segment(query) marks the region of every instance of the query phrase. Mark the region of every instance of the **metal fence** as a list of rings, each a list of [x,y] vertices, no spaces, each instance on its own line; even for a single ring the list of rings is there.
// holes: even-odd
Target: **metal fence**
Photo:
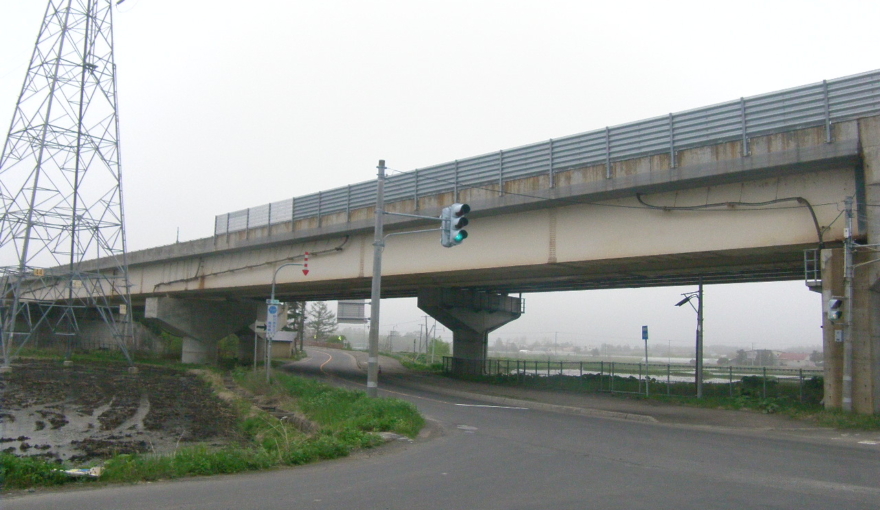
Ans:
[[[450,375],[503,378],[509,384],[526,384],[567,389],[582,389],[588,381],[593,390],[618,393],[685,395],[695,395],[695,366],[687,364],[649,364],[639,363],[531,360],[497,359],[477,360],[449,357],[443,357],[443,371]],[[822,369],[772,367],[727,366],[703,366],[704,396],[751,396],[764,399],[785,396],[802,401],[819,401],[821,396],[816,397],[815,379],[823,376]],[[650,382],[647,389],[644,382],[647,378]]]
[[[676,152],[688,148],[741,140],[744,156],[749,154],[749,138],[810,127],[825,126],[826,141],[831,141],[833,123],[880,114],[880,70],[866,73],[765,94],[570,136],[446,163],[390,176],[386,179],[385,198],[387,202],[414,199],[417,207],[419,197],[451,192],[457,196],[459,190],[476,187],[497,187],[499,194],[504,194],[504,182],[527,177],[547,175],[550,188],[555,187],[555,176],[558,172],[587,166],[605,164],[607,178],[611,177],[612,162],[666,153],[670,154],[670,165],[676,168]],[[220,215],[215,217],[215,235],[219,235],[312,217],[345,212],[349,218],[351,210],[375,204],[376,184],[373,180]]]

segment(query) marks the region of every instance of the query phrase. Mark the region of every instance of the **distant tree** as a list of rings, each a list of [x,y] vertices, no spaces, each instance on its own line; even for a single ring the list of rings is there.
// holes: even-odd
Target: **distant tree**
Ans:
[[[756,350],[756,364],[759,366],[776,366],[776,356],[773,351],[764,349],[765,350]]]
[[[740,366],[749,365],[747,351],[741,349],[736,351],[736,356],[733,361],[734,364]]]
[[[306,303],[304,302],[290,302],[288,305],[287,318],[286,323],[282,328],[282,330],[289,331],[297,331],[301,316],[305,313]]]
[[[590,355],[596,357],[600,356],[600,351],[598,348],[594,348],[590,350]]]
[[[449,343],[444,341],[439,338],[434,338],[428,345],[427,355],[430,357],[432,353],[435,358],[435,361],[445,356],[451,356],[451,347]]]
[[[325,341],[328,337],[336,332],[337,324],[335,314],[331,312],[325,302],[315,302],[308,308],[307,315],[307,319],[306,323],[313,333],[315,341]]]
[[[298,333],[294,341],[294,350],[302,350],[303,346],[306,315],[306,302],[302,301],[288,302],[287,316],[285,323],[282,327],[282,331],[294,331]]]
[[[731,362],[730,358],[724,357],[720,357],[717,361],[717,365],[721,366],[725,366],[730,364]]]
[[[816,351],[814,350],[810,355],[809,360],[815,363],[822,363],[824,360],[824,353],[822,352]]]
[[[345,335],[334,334],[327,337],[325,341],[328,343],[340,345],[343,349],[350,349],[351,347],[347,340]]]

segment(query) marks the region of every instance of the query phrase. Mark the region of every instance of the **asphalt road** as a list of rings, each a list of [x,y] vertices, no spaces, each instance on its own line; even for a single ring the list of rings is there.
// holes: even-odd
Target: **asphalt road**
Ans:
[[[698,427],[573,415],[530,408],[528,404],[503,406],[395,384],[395,368],[384,363],[379,392],[414,402],[432,423],[417,441],[396,441],[385,447],[342,460],[268,472],[75,491],[50,491],[3,499],[0,509],[66,508],[113,509],[420,509],[702,509],[880,509],[880,446],[737,431],[725,428]],[[364,377],[351,353],[312,349],[310,359],[296,364],[296,370],[348,385],[361,385]]]

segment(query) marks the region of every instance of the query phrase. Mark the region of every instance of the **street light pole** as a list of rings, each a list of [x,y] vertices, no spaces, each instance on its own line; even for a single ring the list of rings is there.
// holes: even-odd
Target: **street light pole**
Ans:
[[[380,305],[381,293],[381,278],[382,256],[384,245],[383,227],[384,223],[384,199],[385,161],[379,159],[377,179],[377,194],[375,210],[375,217],[373,271],[371,293],[371,308],[368,359],[367,382],[367,395],[372,398],[378,397],[378,356]]]
[[[270,332],[268,326],[268,307],[267,309],[266,347],[267,351],[266,358],[266,382],[269,383],[271,378],[271,358],[272,342],[274,335],[274,331]],[[271,284],[270,300],[267,302],[268,306],[276,306],[275,293],[276,281],[277,275],[282,268],[289,266],[301,266],[304,264],[296,263],[286,263],[281,265],[274,271]],[[256,358],[256,346],[255,348],[255,360]]]
[[[696,394],[697,398],[702,398],[703,394],[703,311],[703,279],[701,275],[699,278],[699,287],[697,292],[692,292],[683,294],[685,297],[674,306],[681,306],[687,303],[697,312],[697,320],[696,341],[695,380]],[[697,306],[693,305],[692,300],[696,297],[698,302]]]

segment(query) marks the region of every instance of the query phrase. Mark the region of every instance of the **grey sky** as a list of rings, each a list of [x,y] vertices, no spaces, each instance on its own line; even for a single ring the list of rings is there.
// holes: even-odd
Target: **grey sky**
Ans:
[[[214,215],[375,178],[375,161],[384,157],[392,169],[404,171],[515,146],[875,69],[878,65],[875,35],[880,3],[848,1],[675,2],[471,1],[173,2],[166,0],[126,0],[114,14],[128,241],[133,250],[174,243],[179,226],[181,241],[211,236]],[[638,338],[641,323],[649,323],[656,341],[691,342],[695,321],[694,312],[673,307],[684,288],[529,296],[526,316],[499,331],[505,337],[524,332],[580,332],[586,344],[593,338]],[[786,284],[707,287],[707,342],[780,347],[796,343],[820,344],[820,301],[799,282]],[[0,3],[0,122],[7,127],[47,2],[6,0]],[[383,330],[422,316],[409,301],[383,307]]]

